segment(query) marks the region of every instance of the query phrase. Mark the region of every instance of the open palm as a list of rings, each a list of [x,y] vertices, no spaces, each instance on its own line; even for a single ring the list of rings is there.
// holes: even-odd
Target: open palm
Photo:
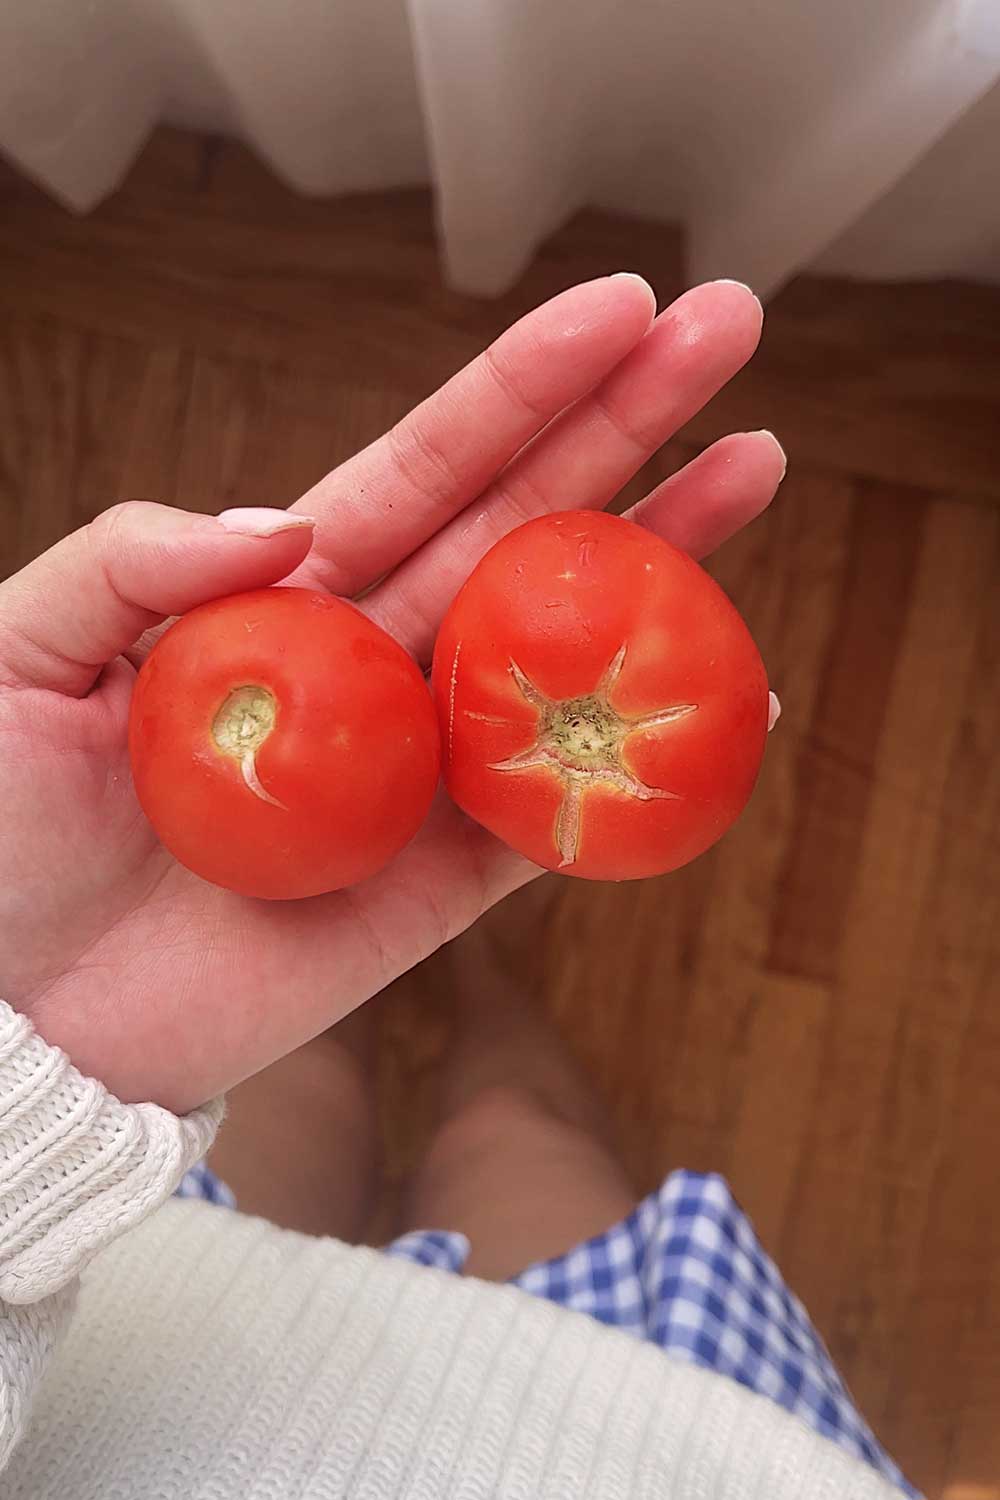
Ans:
[[[41,1033],[126,1100],[150,1099],[182,1112],[232,1085],[331,1024],[458,931],[536,871],[440,798],[422,832],[392,865],[358,888],[303,901],[278,904],[246,899],[205,884],[172,861],[144,820],[132,791],[126,747],[127,706],[144,636],[166,618],[225,593],[288,579],[352,598],[426,665],[440,618],[471,567],[500,534],[544,509],[605,505],[662,442],[742,366],[757,345],[761,316],[757,300],[735,283],[714,283],[688,292],[656,320],[649,287],[635,277],[614,277],[571,289],[525,318],[386,436],[326,478],[287,512],[233,513],[214,519],[137,502],[112,509],[0,586],[0,931],[0,995],[29,1015]],[[767,505],[784,470],[781,450],[767,433],[726,437],[644,499],[634,517],[697,556],[710,550]]]

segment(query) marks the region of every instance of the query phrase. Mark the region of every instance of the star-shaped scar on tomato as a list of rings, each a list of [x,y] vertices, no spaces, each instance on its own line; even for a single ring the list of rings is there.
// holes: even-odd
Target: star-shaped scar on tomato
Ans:
[[[532,746],[490,766],[492,770],[510,773],[543,766],[558,776],[563,791],[554,835],[562,868],[574,864],[579,851],[583,797],[588,788],[603,785],[644,802],[656,799],[679,800],[679,794],[641,782],[625,765],[622,752],[629,736],[663,727],[696,711],[697,703],[674,704],[636,718],[619,714],[609,699],[623,668],[627,647],[623,643],[591,695],[553,700],[540,691],[512,659],[508,668],[524,699],[538,711],[537,739]]]

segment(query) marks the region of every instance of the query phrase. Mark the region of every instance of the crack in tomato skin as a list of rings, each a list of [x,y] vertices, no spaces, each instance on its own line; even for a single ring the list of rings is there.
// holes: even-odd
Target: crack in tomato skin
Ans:
[[[552,699],[545,695],[511,658],[508,669],[524,700],[539,712],[536,743],[500,762],[492,763],[488,769],[508,773],[544,766],[556,774],[561,784],[561,799],[553,836],[563,869],[576,862],[579,853],[584,795],[588,787],[603,784],[640,801],[681,800],[679,793],[648,785],[628,770],[621,757],[626,740],[633,734],[661,727],[696,712],[699,705],[690,703],[671,705],[637,717],[622,716],[613,706],[609,697],[622,671],[628,647],[623,642],[592,694],[566,699]]]
[[[456,645],[449,682],[448,750],[449,758],[453,752],[454,734],[455,704],[460,656],[463,642],[459,640]]]

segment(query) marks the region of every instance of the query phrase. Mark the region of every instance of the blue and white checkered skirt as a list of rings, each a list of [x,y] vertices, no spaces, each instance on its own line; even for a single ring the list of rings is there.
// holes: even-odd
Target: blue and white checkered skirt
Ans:
[[[751,1223],[720,1176],[677,1171],[620,1223],[558,1257],[532,1266],[511,1280],[515,1286],[655,1344],[679,1358],[724,1374],[772,1400],[872,1467],[911,1497],[917,1494],[879,1444],[853,1402],[821,1338],[760,1243]],[[415,1231],[386,1246],[387,1254],[428,1266],[460,1273],[470,1249],[466,1237],[450,1231]],[[179,1193],[233,1206],[232,1193],[202,1164],[186,1175]]]

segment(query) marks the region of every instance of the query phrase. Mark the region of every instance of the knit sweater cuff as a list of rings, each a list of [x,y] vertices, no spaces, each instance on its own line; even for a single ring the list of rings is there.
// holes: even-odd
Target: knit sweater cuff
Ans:
[[[101,1248],[141,1221],[173,1192],[186,1170],[206,1152],[222,1119],[221,1100],[180,1119],[154,1104],[123,1105],[98,1081],[81,1076],[64,1054],[38,1037],[27,1020],[0,1000],[0,1301],[10,1304],[33,1303],[59,1290],[73,1279]]]

